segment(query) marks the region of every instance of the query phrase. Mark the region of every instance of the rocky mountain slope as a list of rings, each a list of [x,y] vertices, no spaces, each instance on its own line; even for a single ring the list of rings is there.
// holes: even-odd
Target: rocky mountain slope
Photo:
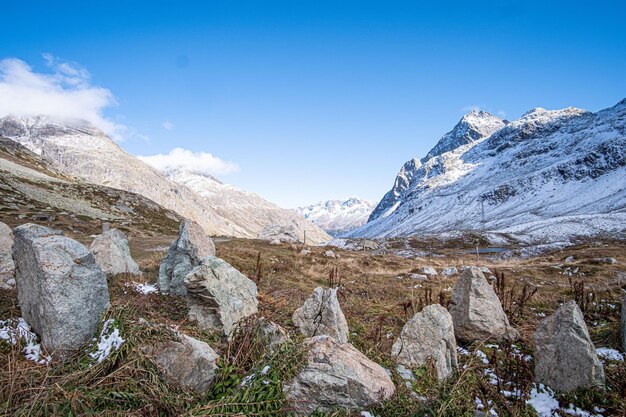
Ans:
[[[301,242],[306,230],[307,242],[317,244],[329,241],[331,237],[320,228],[293,211],[282,208],[262,198],[254,193],[246,191],[232,185],[225,184],[213,177],[180,169],[173,169],[164,172],[165,176],[172,181],[186,186],[202,197],[211,208],[219,215],[238,225],[251,237],[257,237],[263,228],[273,224],[286,226],[293,225],[300,235]]]
[[[0,120],[0,135],[12,139],[37,154],[52,162],[56,169],[95,184],[119,189],[142,195],[186,218],[196,220],[210,235],[221,235],[250,238],[255,238],[265,224],[259,227],[266,220],[279,221],[286,217],[311,230],[310,235],[318,244],[331,238],[315,226],[291,218],[287,210],[277,218],[263,212],[263,207],[271,205],[273,215],[281,210],[256,196],[251,202],[245,198],[252,198],[250,193],[236,192],[226,186],[220,188],[220,192],[232,191],[232,193],[220,195],[221,199],[214,195],[208,205],[206,197],[200,196],[185,185],[171,180],[157,170],[126,152],[102,132],[81,121],[69,122],[59,122],[44,116],[39,117],[23,118],[6,117]],[[242,197],[238,204],[249,209],[244,216],[241,210],[231,212],[227,209],[237,206],[233,201]],[[261,204],[256,208],[255,203]]]
[[[163,208],[154,202],[140,195],[113,188],[91,184],[56,169],[50,162],[10,139],[0,137],[0,220],[12,226],[30,221],[61,228],[83,236],[101,232],[102,222],[107,222],[126,231],[131,231],[134,236],[170,235],[176,232],[181,217],[174,212]]]
[[[333,236],[339,236],[360,226],[366,223],[371,213],[375,206],[375,203],[370,201],[361,199],[357,197],[351,197],[344,200],[330,200],[307,206],[297,208],[296,211],[309,220]]]
[[[453,231],[483,231],[494,240],[546,243],[602,233],[614,234],[624,230],[626,222],[626,99],[615,106],[595,113],[573,108],[552,111],[539,108],[531,110],[514,122],[507,122],[485,112],[470,112],[421,160],[412,159],[403,166],[392,188],[379,203],[366,225],[350,233],[352,237],[393,237]]]

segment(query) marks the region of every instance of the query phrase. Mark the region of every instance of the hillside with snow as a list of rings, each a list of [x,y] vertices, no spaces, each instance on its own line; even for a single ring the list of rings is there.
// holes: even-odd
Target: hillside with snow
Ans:
[[[206,181],[199,185],[198,179],[173,176],[173,181],[151,166],[126,152],[105,134],[84,121],[60,121],[44,116],[32,117],[5,117],[0,120],[0,135],[15,141],[53,164],[55,168],[88,182],[139,194],[182,216],[196,221],[211,235],[219,235],[249,238],[256,238],[261,229],[269,223],[296,224],[302,231],[307,230],[307,236],[312,243],[321,243],[331,238],[322,230],[286,209],[281,209],[253,194],[210,180],[211,185],[203,187]],[[200,196],[196,191],[202,191]]]
[[[402,167],[391,189],[378,204],[366,225],[349,233],[350,237],[397,237],[455,231],[481,231],[495,240],[540,243],[567,240],[575,237],[603,234],[615,235],[626,230],[626,99],[614,106],[594,113],[572,107],[560,110],[533,109],[517,120],[508,122],[486,112],[470,112],[422,159],[412,159]]]
[[[328,200],[304,207],[300,207],[296,209],[297,212],[333,236],[339,236],[356,228],[366,223],[371,213],[375,206],[375,203],[370,201],[361,199],[357,197],[352,197],[342,200]]]
[[[230,220],[241,227],[253,237],[257,237],[264,227],[271,225],[294,226],[300,236],[300,240],[304,241],[304,233],[306,230],[306,241],[312,243],[323,243],[329,241],[331,237],[316,225],[305,219],[300,215],[292,210],[284,209],[266,200],[254,193],[243,190],[235,186],[223,183],[214,177],[181,169],[171,169],[164,172],[165,176],[176,183],[186,186],[205,200],[207,204],[219,215]]]

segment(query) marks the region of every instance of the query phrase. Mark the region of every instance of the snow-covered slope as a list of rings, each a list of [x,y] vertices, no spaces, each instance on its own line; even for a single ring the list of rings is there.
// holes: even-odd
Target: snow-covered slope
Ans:
[[[344,200],[330,200],[311,205],[304,207],[297,208],[296,211],[333,236],[338,236],[365,224],[375,206],[374,202],[361,199],[357,197],[351,197]]]
[[[232,185],[224,184],[213,177],[179,169],[165,171],[165,176],[175,182],[185,185],[203,198],[209,206],[221,216],[244,228],[253,237],[257,237],[264,227],[270,225],[294,225],[299,234],[302,242],[306,230],[307,242],[317,244],[328,242],[332,238],[317,226],[291,210],[284,209],[262,198],[256,194],[242,190]]]
[[[221,184],[221,198],[210,198],[200,195],[185,185],[171,180],[154,168],[127,153],[102,132],[81,121],[57,121],[44,116],[27,118],[6,117],[0,120],[0,135],[11,139],[21,144],[30,150],[52,162],[58,169],[92,183],[128,191],[142,195],[186,218],[196,220],[210,235],[222,235],[251,238],[256,238],[261,228],[255,223],[258,215],[264,219],[257,222],[262,224],[268,216],[263,211],[254,209],[259,200],[263,201],[262,206],[271,204],[257,197],[252,201],[246,201],[253,195],[242,191],[226,193],[230,188]],[[329,240],[329,236],[311,224],[311,237],[316,236]],[[237,205],[245,208],[235,210]],[[233,203],[237,198],[241,198],[238,203]],[[282,211],[292,214],[287,209]]]
[[[615,106],[595,113],[573,108],[551,111],[539,108],[529,111],[518,120],[498,123],[496,117],[484,112],[474,112],[467,116],[449,133],[445,135],[427,156],[421,160],[413,159],[406,163],[398,175],[393,187],[380,202],[366,225],[350,233],[354,237],[392,237],[460,230],[498,232],[521,241],[545,242],[601,233],[615,233],[626,229],[626,99]],[[469,141],[455,135],[466,122],[469,132],[480,132]],[[477,125],[490,127],[481,130]],[[574,227],[575,223],[586,226]]]

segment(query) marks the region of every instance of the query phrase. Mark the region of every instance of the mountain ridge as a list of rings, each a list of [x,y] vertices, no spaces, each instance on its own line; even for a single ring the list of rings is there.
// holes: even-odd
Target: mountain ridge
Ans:
[[[594,113],[571,107],[559,110],[533,109],[518,119],[507,123],[489,135],[429,158],[409,160],[399,172],[392,188],[379,203],[366,225],[348,234],[353,237],[396,237],[430,233],[467,230],[511,234],[516,239],[525,239],[522,224],[533,224],[533,239],[548,241],[551,233],[558,239],[567,239],[567,230],[554,230],[559,217],[596,215],[605,218],[607,234],[621,231],[619,223],[626,209],[626,100],[622,100],[617,105]],[[544,223],[544,237],[538,231],[537,222]],[[601,224],[594,231],[602,230]]]

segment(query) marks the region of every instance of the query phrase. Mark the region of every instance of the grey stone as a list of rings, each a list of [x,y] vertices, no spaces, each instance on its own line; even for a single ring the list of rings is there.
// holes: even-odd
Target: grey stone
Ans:
[[[184,220],[180,225],[179,236],[171,245],[166,257],[160,266],[159,275],[159,284],[161,292],[177,295],[185,295],[187,291],[184,280],[188,273],[198,266],[203,258],[216,255],[214,242],[206,234],[199,224],[190,220]]]
[[[589,388],[595,386],[603,386],[605,382],[605,376],[602,364],[597,356],[595,348],[591,340],[582,314],[575,301],[569,301],[561,306],[555,313],[542,321],[534,334],[535,346],[535,381],[546,385],[558,392],[565,393],[581,388]]]
[[[411,273],[410,275],[409,273],[409,278],[413,280],[424,281],[428,280],[428,276],[423,274]]]
[[[258,238],[262,240],[273,241],[277,240],[281,243],[298,243],[300,240],[300,234],[298,228],[294,225],[271,224],[264,227],[259,233]]]
[[[275,240],[270,241],[270,245],[280,245],[281,243],[282,242],[278,239],[273,239]]]
[[[300,251],[300,255],[305,256],[309,255],[310,253],[311,255],[311,250],[307,249],[303,249]]]
[[[62,357],[71,352],[76,350],[91,339],[96,331],[103,315],[110,305],[106,276],[97,264],[93,256],[82,244],[63,236],[61,232],[33,224],[25,224],[14,229],[15,241],[13,252],[16,268],[16,278],[19,303],[23,317],[40,337],[44,348],[56,357]]]
[[[328,251],[325,251],[324,255],[327,257],[334,258],[336,258],[336,256],[334,252],[330,250],[326,250]]]
[[[337,409],[342,410],[363,410],[391,397],[395,391],[394,385],[384,368],[370,360],[350,344],[343,344],[328,336],[317,336],[305,341],[308,351],[306,364],[296,377],[284,385],[284,390],[288,403],[288,408],[298,416],[307,416],[316,411],[329,412]]]
[[[189,317],[191,321],[197,322],[200,327],[209,330],[219,330],[229,337],[239,321],[256,313],[258,305],[256,284],[222,259],[211,256],[202,260],[200,265],[192,270],[186,277],[184,282],[187,288],[187,303],[189,307]]]
[[[418,273],[425,275],[432,276],[437,276],[438,274],[434,267],[427,266],[425,267],[421,267],[418,269]]]
[[[128,274],[141,275],[139,267],[132,257],[126,235],[117,229],[109,229],[96,237],[92,243],[90,249],[94,256],[98,264],[105,273],[114,275],[126,273]]]
[[[452,303],[449,310],[453,320],[456,339],[464,342],[483,341],[489,340],[493,342],[514,341],[519,338],[519,333],[511,326],[499,300],[492,287],[487,281],[479,268],[470,266],[463,271],[454,288],[452,296]]]
[[[426,307],[407,322],[403,328],[399,337],[395,342],[392,348],[392,355],[398,363],[411,367],[427,365],[428,361],[434,361],[438,379],[442,380],[448,377],[457,370],[458,366],[455,338],[452,317],[444,307],[434,304]]]
[[[199,393],[206,393],[213,384],[218,367],[217,362],[219,355],[206,343],[186,335],[178,334],[174,340],[158,344],[153,347],[149,346],[146,350],[167,380],[171,383],[178,384],[192,389]]]
[[[14,277],[15,273],[15,267],[12,256],[12,248],[14,240],[13,234],[9,226],[1,222],[0,223],[0,283],[6,283]]]
[[[592,259],[592,262],[598,264],[615,264],[619,262],[614,258],[612,257],[602,257],[600,258],[596,258]]]
[[[267,346],[269,355],[271,355],[279,351],[280,346],[290,340],[288,333],[279,325],[262,317],[258,319],[261,336],[265,345]]]
[[[458,274],[458,271],[456,267],[452,266],[453,267],[447,267],[443,268],[441,274],[445,276],[452,276]]]
[[[302,334],[308,337],[323,335],[332,337],[341,343],[347,343],[348,339],[348,325],[337,298],[337,288],[324,289],[318,286],[309,298],[307,298],[302,306],[295,311],[292,318],[294,324]]]

